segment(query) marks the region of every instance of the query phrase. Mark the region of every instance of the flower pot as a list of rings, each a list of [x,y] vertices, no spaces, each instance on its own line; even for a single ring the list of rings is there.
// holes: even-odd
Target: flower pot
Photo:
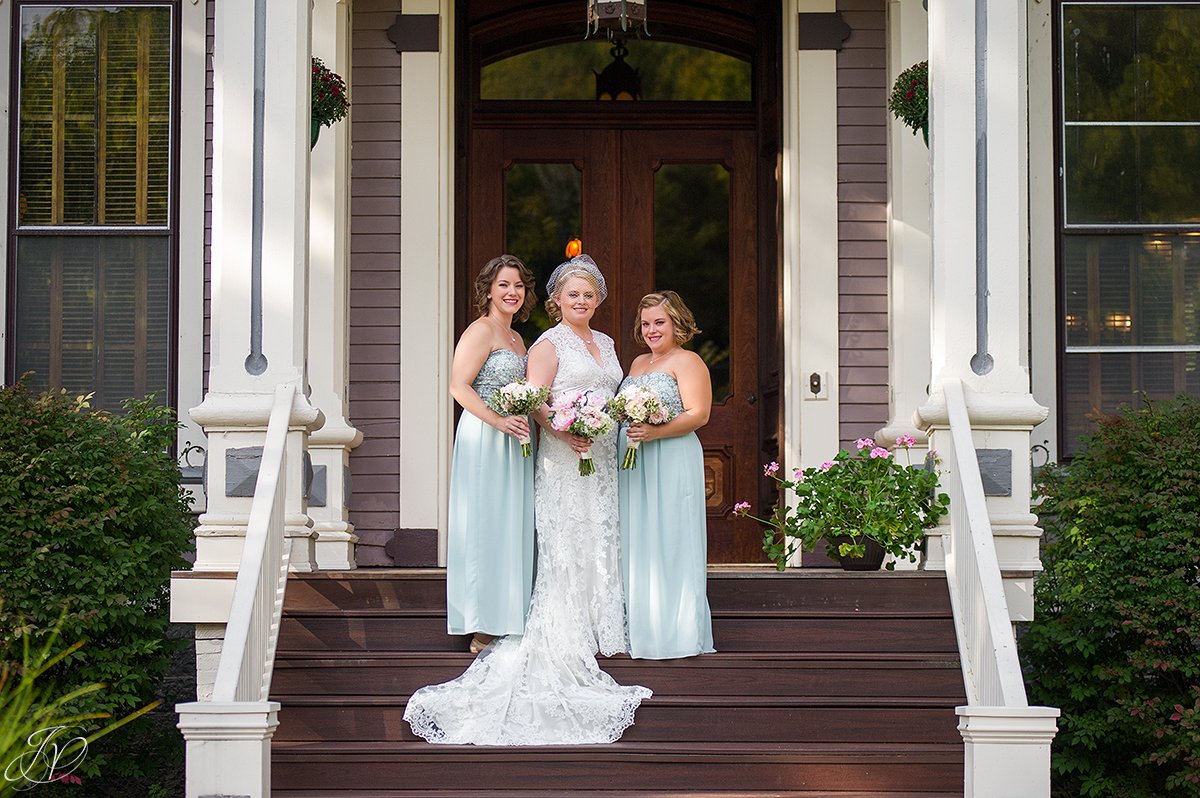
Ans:
[[[885,551],[879,543],[870,538],[862,538],[866,548],[864,557],[843,556],[838,553],[837,548],[841,543],[849,543],[853,542],[849,536],[843,535],[830,537],[830,541],[833,548],[832,553],[839,562],[844,571],[878,571],[882,566],[885,556]]]
[[[319,137],[321,126],[319,122],[314,120],[310,122],[311,132],[311,137],[310,150],[315,147]]]

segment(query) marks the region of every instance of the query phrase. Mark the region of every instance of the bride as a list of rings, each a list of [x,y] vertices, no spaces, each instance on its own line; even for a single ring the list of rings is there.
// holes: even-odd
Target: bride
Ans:
[[[497,745],[548,745],[605,743],[617,740],[634,719],[636,708],[652,692],[644,687],[619,685],[596,664],[596,652],[609,655],[627,650],[620,563],[615,431],[594,441],[551,430],[543,411],[538,420],[545,430],[539,448],[535,478],[536,578],[524,635],[502,637],[486,648],[462,676],[448,683],[420,688],[409,700],[404,716],[416,734],[434,743]],[[552,395],[588,390],[607,401],[623,377],[611,338],[588,327],[593,314],[607,295],[605,279],[589,256],[580,255],[558,266],[548,281],[547,311],[561,323],[544,333],[529,351],[528,381],[551,386]],[[578,473],[578,456],[590,446],[596,472],[585,477]]]

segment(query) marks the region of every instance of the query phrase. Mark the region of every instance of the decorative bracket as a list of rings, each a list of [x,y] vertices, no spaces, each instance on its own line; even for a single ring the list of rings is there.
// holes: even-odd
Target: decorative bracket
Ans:
[[[843,42],[851,35],[851,28],[844,20],[840,12],[813,12],[798,14],[799,24],[798,50],[828,50],[841,51]]]
[[[399,14],[392,25],[386,31],[388,38],[393,42],[398,53],[411,52],[439,52],[440,23],[438,14]]]

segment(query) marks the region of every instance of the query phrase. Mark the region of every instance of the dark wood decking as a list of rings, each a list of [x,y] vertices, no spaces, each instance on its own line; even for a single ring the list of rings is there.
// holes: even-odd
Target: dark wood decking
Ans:
[[[604,658],[601,665],[621,683],[646,685],[654,691],[620,742],[602,746],[510,748],[431,745],[415,737],[401,716],[408,696],[420,686],[455,678],[470,664],[466,638],[445,635],[445,575],[435,571],[373,570],[339,574],[295,575],[289,584],[271,697],[283,704],[273,746],[274,795],[292,798],[383,798],[515,796],[694,796],[804,796],[808,798],[924,798],[962,794],[963,760],[954,707],[965,702],[946,584],[942,575],[919,573],[844,574],[837,572],[716,571],[708,579],[718,653],[684,660],[656,661]]]

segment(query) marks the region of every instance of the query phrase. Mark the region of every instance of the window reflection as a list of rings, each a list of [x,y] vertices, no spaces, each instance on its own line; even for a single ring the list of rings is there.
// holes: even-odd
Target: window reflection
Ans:
[[[564,246],[569,239],[581,231],[581,199],[582,175],[574,165],[563,163],[520,163],[510,166],[505,175],[505,195],[506,251],[524,261],[534,273],[539,300],[528,321],[513,325],[529,343],[554,324],[545,311],[546,282],[554,268],[564,260]]]
[[[1066,345],[1064,361],[1064,420],[1067,433],[1067,454],[1073,451],[1078,437],[1090,427],[1087,414],[1095,410],[1112,411],[1122,404],[1138,404],[1141,394],[1153,399],[1169,398],[1183,392],[1200,392],[1200,378],[1197,373],[1200,344],[1200,234],[1179,235],[1067,236],[1063,243],[1063,337]]]
[[[587,40],[545,47],[483,65],[480,77],[480,97],[485,100],[595,100],[595,75],[612,63],[611,42]],[[751,66],[749,62],[707,49],[669,42],[640,39],[625,42],[629,51],[626,62],[641,73],[643,100],[746,101],[751,100]]]
[[[656,280],[654,288],[676,290],[693,311],[702,332],[689,344],[708,364],[713,382],[714,402],[723,401],[730,394],[730,309],[729,230],[729,172],[720,164],[665,164],[655,174],[654,207]]]

